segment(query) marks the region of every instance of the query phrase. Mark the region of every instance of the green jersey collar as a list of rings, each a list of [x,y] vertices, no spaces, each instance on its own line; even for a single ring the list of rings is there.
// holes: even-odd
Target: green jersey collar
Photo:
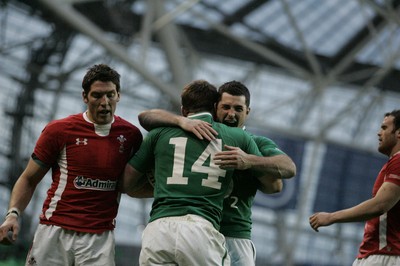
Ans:
[[[213,117],[211,113],[207,112],[200,112],[202,113],[198,113],[191,115],[189,115],[188,118],[193,119],[198,119],[203,120],[208,122],[212,122],[213,121]]]

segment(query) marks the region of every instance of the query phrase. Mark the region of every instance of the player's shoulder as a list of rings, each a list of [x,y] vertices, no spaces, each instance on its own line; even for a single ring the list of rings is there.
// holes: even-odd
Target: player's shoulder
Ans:
[[[53,129],[58,131],[62,131],[63,130],[67,127],[79,121],[84,121],[83,114],[81,113],[77,114],[73,114],[63,118],[57,119],[51,121],[46,125],[46,129]]]
[[[172,136],[176,136],[176,133],[173,133],[180,130],[179,128],[175,127],[176,128],[170,127],[158,127],[152,129],[145,134],[144,139],[146,142],[158,140],[160,138],[169,138]]]
[[[264,156],[287,155],[286,154],[286,153],[280,149],[276,143],[271,139],[264,136],[257,135],[253,135],[253,133],[251,136],[259,149]]]
[[[119,126],[129,128],[135,131],[139,131],[139,128],[135,125],[129,121],[119,116],[115,115],[114,116],[114,124]]]
[[[135,127],[132,123],[125,119],[120,116],[116,115],[114,115],[114,123],[123,125],[131,127]]]
[[[400,150],[399,152],[395,153],[389,160],[399,161],[400,159]]]
[[[394,169],[395,169],[399,170],[400,168],[400,152],[393,155],[393,156],[389,158],[388,162],[385,164],[387,164],[387,168]]]
[[[387,163],[390,164],[398,164],[400,161],[400,152],[399,152],[397,153],[396,153],[392,156],[389,158]]]
[[[255,135],[251,133],[248,132],[251,137],[258,143],[264,143],[276,145],[276,143],[271,139],[267,137],[259,135]]]

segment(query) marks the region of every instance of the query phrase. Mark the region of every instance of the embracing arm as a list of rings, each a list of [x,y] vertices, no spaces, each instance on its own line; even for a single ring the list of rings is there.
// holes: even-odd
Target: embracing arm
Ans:
[[[259,182],[260,180],[260,185],[258,189],[262,192],[266,194],[272,194],[281,192],[283,188],[283,183],[282,179],[277,178],[270,176],[267,175],[267,176],[258,177]]]
[[[365,221],[379,216],[389,211],[400,199],[400,186],[389,182],[384,182],[383,184],[374,197],[359,204],[351,208],[345,209],[330,213],[325,212],[321,212],[313,214],[309,219],[310,225],[314,230],[318,232],[318,228],[322,226],[328,226],[335,223],[339,223],[356,222]]]
[[[259,161],[260,164],[255,163],[254,169],[265,172],[263,176],[258,178],[261,184],[259,190],[266,194],[281,192],[283,188],[283,183],[282,179],[288,179],[294,177],[296,174],[296,167],[294,163],[290,157],[285,154],[271,156],[270,157],[266,156],[260,158],[256,158],[256,161]]]
[[[120,180],[119,185],[119,189],[121,193],[125,193],[131,197],[142,198],[148,198],[153,197],[153,186],[149,182],[149,181],[144,174],[138,171],[134,168],[128,163],[127,163],[125,167],[124,172]]]
[[[258,189],[265,194],[269,194],[281,192],[283,188],[283,183],[282,179],[288,179],[293,177],[296,173],[296,167],[294,163],[288,155],[282,154],[281,155],[269,156],[263,156],[249,155],[249,159],[252,169],[256,170],[262,173],[262,175],[257,177],[260,183],[260,187]]]
[[[148,131],[158,127],[171,126],[179,126],[183,117],[161,109],[153,109],[149,110],[140,112],[138,116],[139,122],[143,128],[144,128]]]
[[[284,154],[272,156],[267,156],[259,157],[261,156],[250,155],[250,160],[252,165],[252,169],[259,170],[257,171],[262,171],[266,174],[274,177],[280,179],[288,179],[294,177],[296,174],[296,167],[294,163],[290,157]]]
[[[174,114],[170,112],[160,109],[153,109],[151,110],[143,111],[139,114],[138,118],[140,123],[142,127],[149,131],[154,128],[166,126],[174,126],[181,127],[183,130],[194,133],[199,139],[204,139],[210,140],[215,139],[215,137],[218,133],[213,129],[210,123],[203,121],[194,119],[190,119],[186,117]]]
[[[259,156],[246,153],[239,148],[225,145],[226,151],[223,151],[216,154],[214,158],[215,164],[220,166],[222,168],[232,168],[244,170],[250,168],[260,173],[260,176],[257,177],[260,182],[260,186],[258,189],[262,192],[268,194],[277,193],[283,190],[283,183],[282,179],[292,178],[296,173],[296,166],[289,156],[283,154],[272,156]]]
[[[277,178],[278,179],[285,179],[292,178],[296,173],[296,167],[294,163],[289,156],[283,154],[272,156],[259,156],[251,154],[248,154],[239,148],[225,145],[226,151],[224,151],[217,153],[214,158],[216,165],[218,165],[222,168],[232,168],[244,170],[250,168],[264,173],[265,175]]]
[[[30,201],[38,183],[43,179],[49,168],[44,168],[40,166],[31,158],[29,161],[27,166],[16,182],[12,191],[10,200],[9,205],[9,209],[13,209],[20,214],[11,215],[7,216],[4,222],[0,227],[0,240],[3,240],[3,238],[7,237],[7,232],[11,230],[13,233],[12,240],[16,241],[19,231],[18,217],[25,209]]]

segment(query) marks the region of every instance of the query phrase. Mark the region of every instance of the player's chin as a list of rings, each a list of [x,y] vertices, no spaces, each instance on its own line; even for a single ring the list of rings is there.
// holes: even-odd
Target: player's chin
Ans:
[[[238,122],[236,121],[224,121],[224,124],[230,127],[237,127],[238,126]]]
[[[109,113],[101,113],[97,114],[97,116],[95,120],[97,121],[94,121],[98,124],[108,124],[112,122],[112,120],[113,116],[111,112],[107,112]]]

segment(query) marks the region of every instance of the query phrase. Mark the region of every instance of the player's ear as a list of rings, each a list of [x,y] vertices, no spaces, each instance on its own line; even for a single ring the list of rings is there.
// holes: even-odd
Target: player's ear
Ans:
[[[246,115],[248,115],[250,113],[251,109],[249,106],[246,111]]]
[[[84,90],[82,90],[82,98],[84,102],[84,103],[88,103],[88,97]]]
[[[188,113],[187,109],[185,109],[182,105],[181,108],[181,114],[185,117],[187,117],[189,112]]]

